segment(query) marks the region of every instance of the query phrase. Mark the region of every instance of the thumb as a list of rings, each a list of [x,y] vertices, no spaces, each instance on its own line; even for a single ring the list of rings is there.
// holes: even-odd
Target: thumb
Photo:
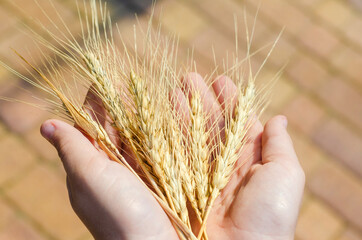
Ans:
[[[63,163],[65,170],[68,174],[72,175],[77,173],[81,175],[83,171],[90,161],[93,161],[103,156],[81,132],[74,127],[62,121],[56,120],[46,120],[42,125],[40,130],[43,137],[47,139],[57,150],[60,157]]]
[[[287,164],[295,164],[299,165],[298,161],[293,145],[292,141],[286,129],[287,127],[287,118],[281,115],[272,118],[266,123],[262,137],[262,163],[274,162],[278,162],[284,165]]]

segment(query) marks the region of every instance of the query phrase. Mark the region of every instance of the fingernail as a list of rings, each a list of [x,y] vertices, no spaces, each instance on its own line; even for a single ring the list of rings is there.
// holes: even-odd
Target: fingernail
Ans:
[[[50,122],[45,122],[41,127],[41,133],[43,137],[47,139],[51,144],[52,142],[52,140],[55,129],[54,125]]]
[[[287,117],[283,116],[283,125],[286,129],[288,125],[288,121]]]

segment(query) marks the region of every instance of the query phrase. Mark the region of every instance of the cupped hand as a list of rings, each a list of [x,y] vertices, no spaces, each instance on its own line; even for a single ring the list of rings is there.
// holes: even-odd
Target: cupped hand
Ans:
[[[41,133],[56,148],[64,166],[67,176],[67,184],[71,206],[96,240],[124,240],[128,239],[163,240],[179,239],[168,217],[150,192],[127,168],[118,163],[109,160],[105,153],[99,150],[95,142],[85,136],[76,128],[58,120],[47,120],[41,127]],[[97,121],[101,122],[115,141],[119,144],[119,140],[114,137],[116,133],[102,117],[104,113],[99,101],[90,90],[85,103],[86,108],[92,108],[92,113],[97,113]],[[125,153],[125,158],[130,159],[129,155]]]
[[[215,202],[207,223],[207,232],[210,239],[259,239],[293,239],[295,227],[304,186],[304,174],[295,154],[291,140],[286,130],[287,120],[282,116],[277,116],[268,121],[264,128],[259,121],[255,121],[248,133],[248,140],[237,164],[238,168],[225,188]],[[41,132],[57,149],[67,174],[67,183],[71,203],[74,210],[96,239],[106,240],[111,239],[177,239],[177,235],[169,219],[157,202],[142,183],[129,171],[123,165],[110,161],[104,153],[98,149],[93,141],[87,138],[77,129],[63,122],[56,120],[48,120],[41,126]],[[204,81],[199,75],[192,73],[183,79],[184,88],[176,90],[179,99],[178,110],[182,109],[188,96],[189,88],[194,86],[204,97],[204,111],[216,116],[222,113],[222,108],[233,106],[236,88],[232,81],[226,77],[218,77],[213,83],[213,91],[208,88]],[[106,114],[95,97],[89,92],[86,104],[99,114],[98,119],[113,136],[114,132],[105,119],[99,119]],[[131,160],[131,154],[125,145],[120,147],[127,159]],[[192,226],[197,229],[199,225],[195,219]],[[119,139],[114,136],[113,140],[120,144]],[[217,123],[222,126],[223,122]]]

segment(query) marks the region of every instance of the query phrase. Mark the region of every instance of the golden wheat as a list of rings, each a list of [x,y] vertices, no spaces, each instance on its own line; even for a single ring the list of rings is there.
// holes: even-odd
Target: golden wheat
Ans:
[[[237,89],[235,108],[230,103],[216,119],[204,110],[205,97],[196,88],[184,95],[190,95],[189,101],[185,102],[190,121],[185,124],[183,118],[177,113],[169,96],[175,88],[182,87],[179,78],[194,66],[188,64],[183,71],[177,68],[177,39],[173,38],[161,37],[160,30],[154,32],[150,21],[146,32],[142,32],[143,46],[128,46],[122,39],[121,46],[115,45],[110,18],[101,4],[97,7],[96,0],[91,0],[91,19],[85,18],[85,28],[81,20],[83,44],[78,43],[74,36],[61,33],[60,37],[56,34],[46,30],[52,42],[34,32],[36,39],[50,50],[64,65],[48,58],[50,67],[45,66],[48,76],[17,53],[26,64],[37,73],[40,79],[32,80],[8,68],[18,76],[47,92],[58,99],[60,103],[53,102],[57,112],[63,111],[64,115],[75,122],[82,131],[97,142],[109,158],[127,167],[149,190],[169,216],[181,239],[196,239],[190,221],[190,214],[186,204],[190,203],[201,225],[198,238],[208,239],[205,229],[208,217],[216,199],[228,183],[234,171],[244,163],[239,157],[247,140],[247,133],[253,122],[253,117],[264,104],[255,86],[255,77],[259,74],[244,77],[242,63],[236,54],[232,67],[224,66],[225,73],[235,82]],[[141,170],[132,168],[122,155],[115,143],[111,141],[111,136],[91,113],[92,109],[86,109],[72,98],[57,82],[67,84],[67,80],[58,76],[56,70],[65,66],[70,68],[75,81],[87,86],[98,96],[120,138],[131,146],[132,154]],[[246,58],[250,65],[250,46],[248,42]],[[225,127],[221,130],[215,121],[225,122]]]
[[[195,91],[191,94],[190,103],[190,112],[191,124],[189,132],[190,132],[190,149],[192,160],[192,168],[194,175],[196,190],[195,188],[196,197],[198,205],[198,211],[201,217],[203,216],[209,194],[209,164],[210,158],[209,147],[207,143],[208,137],[209,139],[209,134],[206,129],[206,118],[203,111],[203,106],[201,97],[199,92]]]

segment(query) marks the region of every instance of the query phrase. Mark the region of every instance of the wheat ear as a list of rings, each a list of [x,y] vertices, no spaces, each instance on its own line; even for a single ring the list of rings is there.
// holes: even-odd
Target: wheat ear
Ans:
[[[198,235],[198,239],[200,239],[206,226],[206,222],[212,206],[214,202],[220,193],[221,190],[225,187],[229,180],[233,171],[236,162],[239,156],[239,152],[245,141],[245,137],[248,127],[247,122],[249,119],[254,108],[255,96],[255,86],[253,80],[250,80],[245,88],[239,86],[238,89],[240,89],[236,106],[234,110],[234,116],[231,115],[230,120],[226,121],[225,134],[225,143],[220,142],[220,148],[214,163],[214,169],[210,184],[212,189],[205,211],[203,222]]]
[[[137,137],[135,137],[136,132],[131,129],[138,129],[134,125],[130,119],[131,118],[129,114],[127,114],[126,109],[119,95],[116,91],[116,89],[111,79],[108,78],[101,64],[98,60],[93,53],[84,53],[83,60],[86,65],[88,70],[93,77],[91,80],[95,89],[99,96],[102,100],[103,105],[108,113],[111,119],[114,126],[120,135],[126,138],[130,144],[133,151],[136,157],[138,162],[144,163],[143,157],[139,153],[139,142],[135,143],[137,141]],[[140,164],[141,168],[149,181],[156,192],[162,199],[166,201],[162,192],[157,185],[155,179],[149,173],[149,168],[143,164]]]
[[[188,216],[187,212],[186,201],[182,198],[183,194],[176,168],[177,166],[173,160],[171,153],[162,124],[166,123],[162,119],[160,109],[156,109],[157,107],[155,101],[148,94],[145,81],[139,77],[131,70],[130,77],[130,86],[132,94],[133,94],[137,112],[137,116],[139,123],[141,137],[144,142],[143,146],[145,146],[144,153],[150,157],[147,160],[152,172],[158,180],[163,190],[165,191],[166,197],[171,208],[176,211],[184,222],[188,223]]]
[[[197,207],[195,196],[194,197],[195,182],[192,174],[193,174],[189,166],[187,154],[184,137],[180,127],[182,124],[177,121],[180,121],[171,110],[168,119],[168,123],[165,128],[168,129],[168,141],[172,150],[172,153],[174,160],[178,166],[182,188],[183,188],[184,195],[188,198],[193,207]],[[184,201],[186,202],[186,198]]]
[[[209,194],[209,158],[210,154],[209,149],[207,142],[210,133],[206,131],[206,121],[205,116],[203,110],[202,100],[199,92],[196,91],[192,93],[190,100],[190,114],[191,124],[189,132],[190,134],[190,151],[192,168],[196,187],[195,191],[197,202],[198,211],[199,216],[203,216]]]
[[[189,226],[185,225],[185,223],[179,220],[179,217],[175,215],[173,210],[172,210],[166,205],[164,200],[154,193],[142,180],[119,152],[116,146],[112,143],[103,127],[93,120],[90,115],[81,108],[76,107],[49,79],[36,68],[31,64],[21,55],[15,51],[16,54],[38,74],[46,83],[50,88],[53,93],[59,98],[63,104],[67,112],[77,125],[88,135],[92,138],[95,139],[98,144],[110,158],[110,159],[119,163],[123,165],[133,173],[150,192],[156,199],[168,215],[173,221],[173,222],[182,233],[181,236],[179,231],[177,231],[182,240],[183,238],[196,240],[196,238],[190,230]]]
[[[113,83],[111,79],[107,76],[102,66],[99,61],[93,53],[84,53],[83,61],[84,61],[89,71],[94,78],[90,80],[94,85],[98,94],[101,98],[104,106],[106,110],[109,114],[117,130],[127,137],[127,138],[131,138],[130,125],[129,117],[127,114],[126,109],[121,100],[116,88]]]

